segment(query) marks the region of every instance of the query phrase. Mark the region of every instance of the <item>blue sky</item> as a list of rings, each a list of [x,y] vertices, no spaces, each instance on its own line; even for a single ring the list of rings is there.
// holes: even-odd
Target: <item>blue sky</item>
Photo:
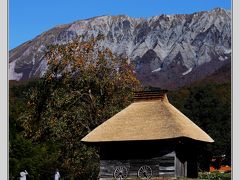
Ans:
[[[163,14],[186,14],[204,10],[210,10],[214,8],[219,7],[227,9],[231,9],[231,0],[9,0],[9,48],[11,49],[27,41],[57,25],[70,23],[77,20],[103,15],[115,15],[124,14],[133,17],[148,17]]]

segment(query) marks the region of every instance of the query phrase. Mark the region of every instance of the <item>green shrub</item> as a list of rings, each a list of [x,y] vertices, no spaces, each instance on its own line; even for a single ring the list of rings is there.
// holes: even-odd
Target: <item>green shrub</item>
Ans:
[[[221,173],[217,171],[213,172],[209,173],[211,172],[203,172],[199,173],[199,178],[201,179],[216,180],[231,180],[231,174],[229,173]]]

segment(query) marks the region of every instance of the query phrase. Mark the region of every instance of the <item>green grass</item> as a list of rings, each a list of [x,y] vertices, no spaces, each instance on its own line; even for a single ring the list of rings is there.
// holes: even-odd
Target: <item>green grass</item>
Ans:
[[[203,173],[199,173],[199,179],[215,180],[231,180],[231,173],[221,173],[216,171],[216,172],[209,173],[205,172]]]
[[[209,173],[205,172],[207,173],[199,173],[199,177],[197,178],[178,178],[175,180],[231,180],[231,173],[223,173],[215,172]],[[152,178],[149,180],[174,180],[171,178]],[[129,180],[141,180],[138,178],[134,178],[132,179],[126,179]],[[114,178],[113,180],[115,180]]]

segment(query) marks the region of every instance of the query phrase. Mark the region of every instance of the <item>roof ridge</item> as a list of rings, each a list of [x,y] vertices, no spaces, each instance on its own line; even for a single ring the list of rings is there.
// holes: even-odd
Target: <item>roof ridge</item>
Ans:
[[[155,100],[167,100],[167,95],[166,97],[167,90],[156,90],[158,91],[154,90],[156,91],[152,90],[145,91],[147,90],[143,91],[135,91],[134,94],[134,102],[144,101]]]

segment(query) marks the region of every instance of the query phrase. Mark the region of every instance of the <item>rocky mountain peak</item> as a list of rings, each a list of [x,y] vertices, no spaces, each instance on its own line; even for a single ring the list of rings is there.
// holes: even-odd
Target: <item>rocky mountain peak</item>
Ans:
[[[179,87],[185,85],[184,83],[178,83],[187,77],[196,76],[196,79],[203,75],[193,75],[202,67],[209,65],[209,69],[207,73],[202,73],[206,76],[215,71],[217,67],[225,63],[230,62],[231,52],[231,11],[220,8],[216,8],[210,11],[204,11],[191,14],[176,14],[168,15],[164,14],[147,18],[133,18],[125,15],[113,16],[100,16],[83,20],[76,21],[72,23],[55,27],[43,33],[32,40],[25,43],[10,51],[9,80],[21,80],[41,76],[47,68],[47,64],[43,57],[44,50],[48,44],[56,44],[67,43],[77,37],[82,36],[82,40],[87,40],[100,34],[104,35],[105,39],[100,42],[100,46],[109,48],[115,53],[119,55],[126,55],[135,63],[138,76],[142,83],[152,82],[149,84],[165,88]]]

